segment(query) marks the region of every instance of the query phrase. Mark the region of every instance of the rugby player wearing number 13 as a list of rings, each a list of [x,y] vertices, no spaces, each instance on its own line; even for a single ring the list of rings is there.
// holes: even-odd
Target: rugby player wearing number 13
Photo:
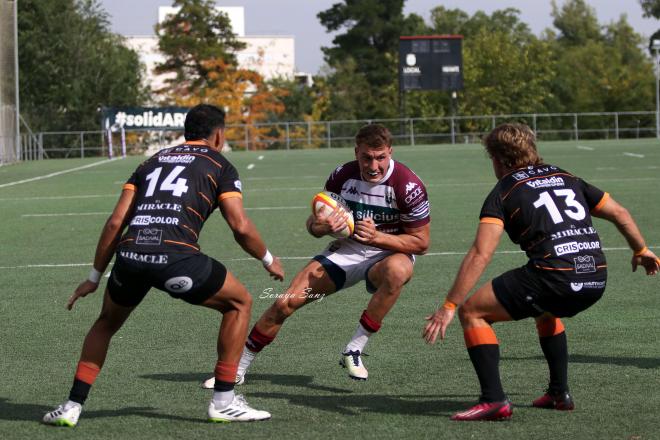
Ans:
[[[633,250],[632,265],[633,272],[640,264],[650,276],[658,273],[660,261],[648,248],[635,222],[627,210],[602,191],[558,167],[543,163],[536,150],[534,133],[526,125],[504,124],[492,130],[483,143],[491,159],[498,182],[484,203],[475,240],[464,259],[443,306],[427,319],[423,334],[428,343],[434,343],[439,333],[443,339],[457,307],[466,345],[481,386],[481,397],[477,405],[453,415],[451,419],[461,421],[506,419],[512,415],[512,407],[502,388],[499,372],[499,345],[491,323],[535,317],[541,347],[551,372],[547,392],[532,403],[534,407],[572,411],[574,405],[568,386],[567,372],[568,360],[566,335],[560,317],[570,317],[588,308],[600,299],[605,289],[607,276],[605,259],[598,234],[592,224],[591,215],[613,222]],[[527,265],[507,272],[483,285],[465,302],[468,295],[489,263],[504,231],[529,257]]]
[[[236,169],[220,152],[224,139],[224,111],[211,105],[198,105],[188,112],[185,122],[185,144],[162,150],[139,166],[124,187],[119,201],[101,233],[91,274],[76,290],[67,305],[70,310],[76,301],[97,289],[100,279],[116,250],[116,258],[104,296],[101,314],[88,333],[85,340],[68,401],[43,417],[44,424],[75,427],[91,387],[104,364],[111,339],[152,287],[165,291],[171,296],[192,304],[214,309],[223,314],[217,345],[218,359],[215,369],[215,391],[208,408],[209,420],[215,422],[266,420],[271,414],[250,408],[243,398],[234,394],[234,381],[250,318],[252,300],[246,288],[219,262],[201,253],[197,240],[205,221],[218,207],[232,231],[235,239],[247,253],[261,260],[266,271],[274,278],[281,281],[284,275],[280,262],[270,254],[254,225],[245,213],[242,202],[241,184]],[[127,225],[126,233],[119,238]]]

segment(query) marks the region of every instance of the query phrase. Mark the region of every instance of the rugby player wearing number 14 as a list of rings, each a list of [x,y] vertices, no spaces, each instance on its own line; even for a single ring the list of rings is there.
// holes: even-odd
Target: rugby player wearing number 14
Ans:
[[[215,391],[208,407],[209,421],[217,422],[267,420],[271,414],[249,407],[242,396],[235,395],[233,389],[238,363],[249,325],[252,301],[249,292],[221,263],[200,252],[198,237],[207,219],[218,208],[232,230],[235,239],[248,254],[261,260],[266,271],[275,279],[282,280],[284,275],[280,262],[270,254],[254,225],[245,213],[242,202],[241,184],[236,169],[220,152],[224,139],[224,111],[211,105],[199,105],[189,110],[185,120],[185,144],[162,150],[140,165],[125,185],[120,198],[99,239],[93,268],[89,278],[78,286],[67,305],[70,310],[77,300],[95,291],[116,250],[116,258],[104,296],[101,314],[88,333],[85,339],[68,401],[45,415],[42,421],[51,425],[72,427],[76,425],[86,398],[102,367],[112,338],[150,289],[154,287],[188,303],[214,309],[223,314],[217,344],[218,358],[215,369]]]
[[[567,339],[560,317],[570,317],[588,308],[600,299],[606,287],[607,267],[599,236],[592,224],[592,215],[614,223],[633,251],[632,264],[633,272],[640,264],[650,276],[658,273],[660,260],[645,244],[644,239],[631,215],[607,194],[576,176],[550,164],[544,164],[536,149],[534,134],[528,126],[517,124],[503,124],[492,131],[484,141],[498,181],[484,203],[475,240],[463,261],[443,306],[427,319],[424,335],[427,342],[434,343],[439,333],[442,339],[457,307],[468,352],[481,386],[479,404],[452,416],[452,420],[463,421],[508,419],[512,414],[512,406],[504,394],[499,374],[499,345],[491,323],[535,317],[540,344],[549,368],[550,378],[547,392],[532,402],[533,407],[572,411],[574,405],[568,386],[567,368],[568,364]],[[466,301],[468,295],[489,263],[504,231],[526,253],[529,260],[525,266],[506,272],[483,285]]]

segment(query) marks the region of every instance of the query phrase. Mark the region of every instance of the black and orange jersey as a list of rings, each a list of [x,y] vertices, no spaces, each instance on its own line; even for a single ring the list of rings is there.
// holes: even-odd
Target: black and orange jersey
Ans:
[[[606,263],[598,234],[592,223],[591,214],[602,207],[609,195],[578,177],[555,166],[543,164],[515,170],[500,179],[483,204],[480,216],[480,222],[501,224],[513,242],[520,245],[521,249],[526,252],[531,267],[550,272],[562,277],[577,278],[587,278],[606,268]]]
[[[221,200],[233,197],[242,197],[241,186],[237,170],[223,155],[202,141],[192,141],[182,145],[162,150],[140,165],[125,184],[124,189],[136,191],[137,196],[128,228],[118,245],[119,250],[134,251],[143,253],[166,252],[199,252],[198,237],[205,222],[218,205]]]

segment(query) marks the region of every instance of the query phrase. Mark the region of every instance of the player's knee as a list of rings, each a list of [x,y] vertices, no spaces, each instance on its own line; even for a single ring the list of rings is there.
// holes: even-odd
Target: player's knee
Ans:
[[[404,284],[408,282],[411,277],[412,273],[410,269],[407,265],[391,264],[385,268],[384,273],[384,279],[387,284],[391,289],[396,290],[400,289]]]
[[[462,305],[458,309],[458,316],[460,321],[462,325],[466,324],[477,317],[476,311],[472,308],[470,303],[468,302]]]

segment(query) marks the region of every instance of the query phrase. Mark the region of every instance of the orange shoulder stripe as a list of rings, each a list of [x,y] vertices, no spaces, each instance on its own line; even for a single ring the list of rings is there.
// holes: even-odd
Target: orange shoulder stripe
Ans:
[[[231,191],[233,192],[225,192],[220,194],[218,198],[219,202],[220,201],[230,198],[241,198],[242,200],[242,194],[243,193]]]
[[[501,219],[493,217],[484,217],[480,219],[480,223],[495,224],[499,225],[503,227],[504,227],[504,223]]]
[[[127,183],[123,185],[123,190],[128,190],[136,192],[137,191],[137,187],[136,186],[132,184]]]
[[[604,205],[610,197],[610,194],[606,192],[605,192],[603,196],[599,202],[591,211],[591,213],[595,213],[599,211]]]

